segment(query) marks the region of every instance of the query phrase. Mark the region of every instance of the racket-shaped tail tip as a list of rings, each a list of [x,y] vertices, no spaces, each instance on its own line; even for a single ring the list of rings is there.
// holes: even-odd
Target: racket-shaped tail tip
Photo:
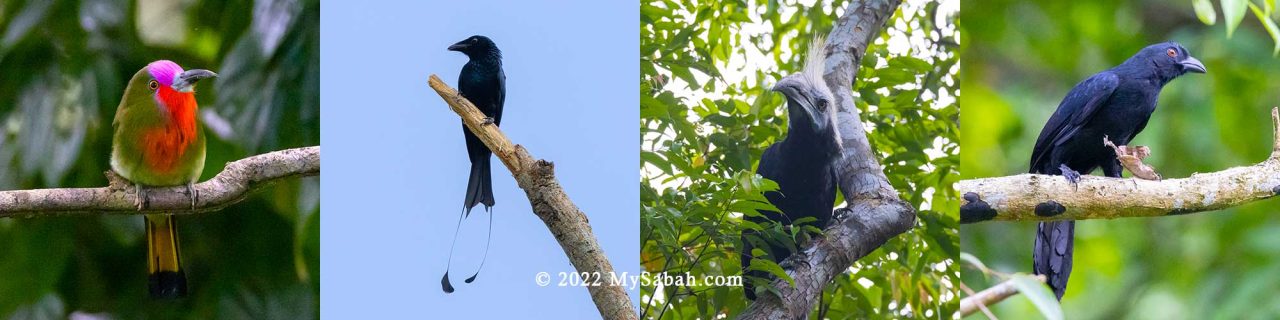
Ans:
[[[453,293],[455,290],[453,286],[451,285],[448,272],[446,272],[443,277],[441,281],[443,291],[446,293]]]

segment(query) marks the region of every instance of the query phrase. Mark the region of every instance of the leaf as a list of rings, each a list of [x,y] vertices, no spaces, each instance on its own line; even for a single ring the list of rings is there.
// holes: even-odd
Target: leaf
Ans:
[[[961,252],[960,255],[961,260],[983,270],[988,268],[981,262],[981,260],[969,253],[965,252]]]
[[[650,21],[654,21],[664,19],[669,19],[672,11],[646,4],[642,4],[641,9],[641,15],[646,18]]]
[[[657,153],[649,151],[641,151],[641,158],[643,162],[650,164],[656,167],[665,173],[670,174],[671,172],[671,167],[667,161],[663,159],[661,155]]]
[[[794,279],[788,275],[782,267],[773,261],[765,259],[751,259],[749,270],[754,270],[765,271],[779,278],[787,281],[789,285],[794,286]]]
[[[775,181],[768,179],[758,175],[755,177],[760,177],[759,184],[759,188],[761,192],[777,191],[780,187]]]
[[[817,221],[817,218],[812,216],[806,216],[808,217],[804,217],[793,220],[792,223],[794,225],[798,225],[815,222]]]
[[[1274,45],[1273,48],[1273,57],[1280,53],[1280,29],[1273,20],[1268,19],[1268,15],[1258,7],[1252,3],[1248,3],[1249,7],[1262,24],[1273,40]]]
[[[1036,278],[1026,274],[1016,274],[1011,277],[1011,282],[1013,286],[1033,303],[1048,320],[1060,320],[1064,318],[1064,314],[1058,301],[1055,296],[1049,289],[1046,284]]]
[[[1201,22],[1207,25],[1214,25],[1216,22],[1216,13],[1210,0],[1193,0],[1193,6],[1197,16]]]
[[[1238,25],[1242,22],[1248,2],[1247,0],[1221,0],[1221,6],[1227,29],[1227,35],[1229,39]]]
[[[742,213],[749,216],[759,216],[758,211],[781,211],[773,205],[769,203],[764,203],[756,201],[746,200],[739,200],[734,202],[728,207],[728,211]]]
[[[3,40],[0,44],[0,49],[12,46],[17,42],[22,39],[33,29],[43,22],[48,15],[54,1],[36,1],[19,8],[21,11],[15,16],[11,20],[4,33]]]
[[[762,230],[765,228],[760,225],[749,220],[744,220],[739,222],[740,227],[744,230]],[[763,216],[757,213],[756,213],[757,216]]]
[[[815,234],[822,234],[823,230],[819,228],[812,225],[807,225],[803,226],[802,230]]]

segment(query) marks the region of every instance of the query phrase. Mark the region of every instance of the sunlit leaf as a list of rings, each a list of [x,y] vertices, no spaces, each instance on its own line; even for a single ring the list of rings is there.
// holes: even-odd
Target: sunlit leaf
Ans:
[[[1193,0],[1193,6],[1196,14],[1200,21],[1207,25],[1214,25],[1216,22],[1216,13],[1210,0]]]
[[[1226,23],[1227,33],[1228,37],[1231,37],[1235,30],[1242,21],[1246,11],[1248,0],[1220,0],[1220,4],[1223,11],[1224,22]]]
[[[1280,28],[1277,27],[1275,21],[1271,20],[1267,14],[1253,3],[1249,3],[1250,9],[1259,20],[1273,40],[1273,57],[1280,53]]]
[[[776,263],[772,261],[764,259],[752,259],[750,265],[749,270],[753,270],[766,271],[774,276],[787,281],[790,285],[794,286],[794,279],[787,274],[783,268]]]
[[[960,259],[974,266],[978,267],[978,269],[987,269],[985,265],[981,261],[981,260],[969,253],[965,252],[960,252]]]
[[[1048,320],[1060,320],[1064,318],[1064,314],[1059,303],[1054,294],[1045,283],[1034,277],[1024,274],[1015,274],[1010,279],[1015,288],[1032,302]]]

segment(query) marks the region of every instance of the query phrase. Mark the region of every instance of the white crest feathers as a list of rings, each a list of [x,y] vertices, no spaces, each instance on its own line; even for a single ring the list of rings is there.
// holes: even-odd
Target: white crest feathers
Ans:
[[[804,67],[802,72],[809,81],[811,85],[825,89],[827,88],[823,77],[825,66],[825,38],[821,35],[816,35],[809,45]]]

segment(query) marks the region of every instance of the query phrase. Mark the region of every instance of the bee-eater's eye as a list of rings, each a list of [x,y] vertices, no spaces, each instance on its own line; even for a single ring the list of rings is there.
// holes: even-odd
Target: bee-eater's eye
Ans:
[[[1177,55],[1177,50],[1176,50],[1173,48],[1168,48],[1167,51],[1167,55],[1170,57],[1176,57]]]
[[[158,89],[158,82],[155,80],[150,80],[148,84],[150,90],[154,90],[153,91]]]

